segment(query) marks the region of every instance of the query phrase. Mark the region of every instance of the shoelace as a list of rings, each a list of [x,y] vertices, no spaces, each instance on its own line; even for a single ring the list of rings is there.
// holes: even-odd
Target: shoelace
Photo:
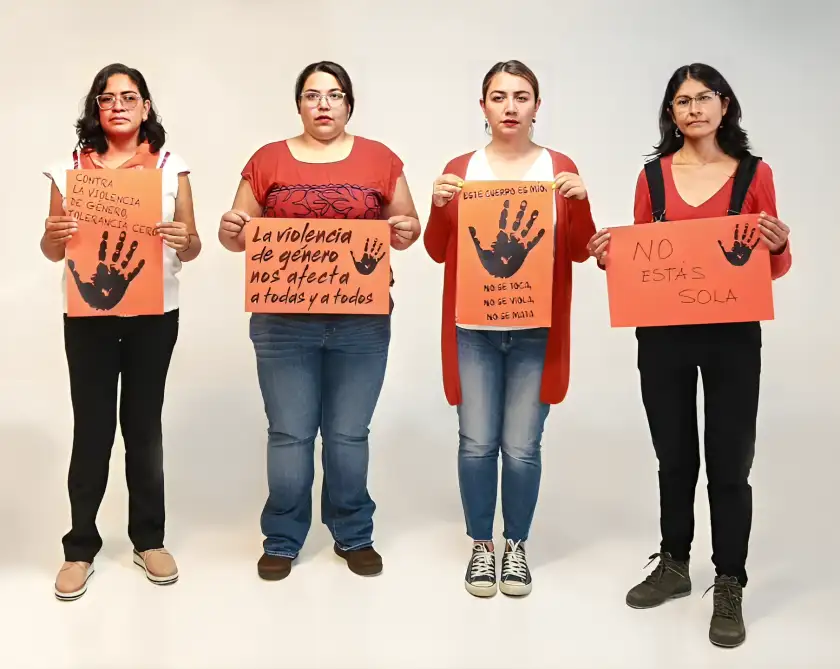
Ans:
[[[735,577],[720,577],[715,584],[709,587],[704,593],[704,597],[710,590],[714,589],[714,600],[713,615],[719,617],[738,621],[739,619],[737,606],[740,602],[742,598],[742,588]]]
[[[660,559],[659,563],[652,573],[644,581],[650,584],[658,584],[662,579],[666,572],[670,571],[680,576],[684,575],[676,568],[676,562],[666,553],[656,553],[649,557],[649,562],[645,565],[645,569],[657,559]]]
[[[527,579],[527,563],[524,550],[520,548],[520,542],[515,543],[510,540],[507,541],[509,550],[505,551],[503,562],[503,578],[514,577],[524,581]]]
[[[494,557],[493,553],[489,551],[485,545],[481,544],[477,544],[473,554],[471,565],[470,574],[471,579],[483,577],[495,577],[495,572]]]

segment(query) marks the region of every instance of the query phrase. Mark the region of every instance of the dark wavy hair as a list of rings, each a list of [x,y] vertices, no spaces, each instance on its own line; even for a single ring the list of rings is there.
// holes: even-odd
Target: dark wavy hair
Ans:
[[[320,61],[306,66],[300,73],[297,78],[295,86],[295,98],[298,111],[300,113],[301,105],[300,98],[303,92],[303,88],[308,78],[313,74],[319,72],[330,74],[337,80],[339,87],[346,97],[346,102],[348,106],[348,121],[352,116],[355,106],[355,100],[351,78],[345,69],[340,65],[331,61]]]
[[[742,111],[738,100],[733,90],[721,73],[711,66],[701,63],[694,63],[678,68],[671,77],[666,87],[660,110],[659,124],[661,136],[660,141],[650,156],[659,157],[673,154],[684,145],[684,137],[676,135],[677,126],[671,115],[671,106],[675,96],[680,87],[686,80],[691,79],[702,83],[719,95],[720,99],[728,102],[727,110],[717,131],[716,139],[722,150],[729,156],[740,159],[749,153],[750,148],[747,133],[740,125]]]
[[[83,149],[89,148],[101,154],[108,150],[108,141],[99,120],[100,114],[96,98],[104,92],[110,77],[116,75],[124,75],[131,79],[137,87],[143,101],[149,101],[150,109],[147,120],[141,124],[139,132],[139,142],[148,141],[153,153],[157,152],[164,146],[166,134],[154,106],[146,80],[139,71],[118,62],[105,67],[97,73],[86,97],[82,114],[76,123],[76,132],[78,139],[78,146]]]
[[[516,60],[510,60],[497,63],[488,71],[483,80],[482,85],[482,100],[486,99],[490,84],[495,76],[500,73],[506,73],[524,78],[532,87],[535,99],[539,99],[539,85],[538,80],[533,71],[520,61]]]

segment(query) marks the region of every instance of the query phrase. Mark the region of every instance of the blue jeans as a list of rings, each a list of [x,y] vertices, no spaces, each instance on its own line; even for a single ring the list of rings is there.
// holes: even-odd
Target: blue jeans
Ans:
[[[265,554],[295,559],[304,543],[312,521],[312,488],[314,477],[314,442],[320,428],[322,438],[322,462],[324,477],[322,488],[321,518],[342,550],[354,550],[372,545],[374,503],[367,489],[369,450],[369,426],[384,381],[390,338],[390,318],[386,316],[325,316],[254,314],[250,321],[250,335],[256,354],[258,376],[268,422],[267,468],[269,493],[261,518]]]
[[[537,501],[541,475],[541,437],[550,406],[540,401],[540,391],[548,334],[548,329],[533,329],[514,331],[489,331],[458,328],[457,336],[462,402],[458,408],[460,432],[458,472],[467,533],[475,541],[492,541],[498,483],[499,453],[502,461],[502,482],[501,489],[505,539],[527,541]]]

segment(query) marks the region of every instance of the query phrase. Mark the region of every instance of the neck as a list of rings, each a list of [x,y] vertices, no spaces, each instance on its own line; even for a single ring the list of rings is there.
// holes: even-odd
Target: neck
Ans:
[[[316,150],[333,146],[339,146],[345,142],[348,136],[343,130],[342,132],[335,136],[327,139],[318,138],[306,132],[302,133],[298,139],[305,146]]]
[[[492,153],[504,158],[517,158],[527,153],[534,144],[527,135],[521,136],[502,138],[493,137],[487,147]]]
[[[136,153],[139,145],[139,133],[128,137],[122,137],[108,138],[108,148],[104,155],[107,156],[117,156],[132,155]]]
[[[686,138],[684,142],[683,147],[679,150],[680,156],[685,163],[705,164],[718,161],[724,154],[717,142],[715,135],[711,135],[697,140],[691,140]]]

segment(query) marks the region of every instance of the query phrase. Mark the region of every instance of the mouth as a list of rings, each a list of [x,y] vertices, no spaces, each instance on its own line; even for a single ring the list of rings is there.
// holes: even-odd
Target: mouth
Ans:
[[[706,121],[700,120],[696,120],[698,121],[693,121],[688,124],[690,126],[689,127],[706,124]]]
[[[129,119],[122,117],[115,117],[111,119],[111,123],[115,124],[119,124],[128,123]]]
[[[325,115],[320,115],[315,118],[315,121],[320,123],[331,122],[332,120],[331,116]]]
[[[520,123],[520,122],[514,119],[507,119],[502,122],[502,126],[503,125],[507,127],[515,127],[521,124]]]

